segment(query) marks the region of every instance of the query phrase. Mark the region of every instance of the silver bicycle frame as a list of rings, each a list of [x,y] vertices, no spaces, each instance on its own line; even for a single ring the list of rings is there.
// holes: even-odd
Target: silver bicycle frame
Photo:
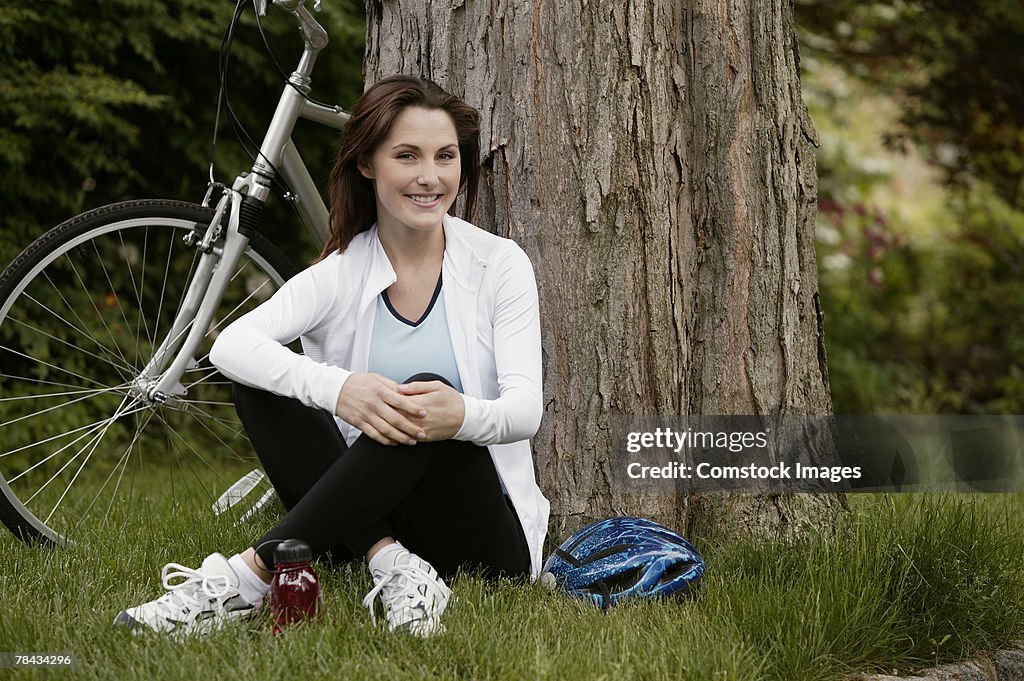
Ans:
[[[147,365],[135,380],[134,389],[151,401],[163,402],[175,395],[184,395],[186,391],[180,380],[186,370],[196,365],[195,353],[209,328],[233,271],[248,246],[249,238],[238,231],[242,199],[248,195],[265,202],[270,192],[271,183],[278,170],[289,191],[288,198],[318,245],[328,240],[328,210],[311,176],[290,137],[299,117],[340,130],[349,117],[341,108],[317,104],[305,98],[310,89],[312,70],[318,54],[328,43],[327,33],[305,7],[305,0],[272,0],[275,4],[294,15],[304,40],[304,49],[298,65],[285,86],[252,170],[239,176],[230,189],[224,192],[215,208],[215,216],[197,246],[203,252],[181,306],[169,331]],[[256,0],[257,11],[265,10],[266,0]],[[222,219],[227,214],[226,229],[222,235]],[[223,235],[222,246],[216,245]]]

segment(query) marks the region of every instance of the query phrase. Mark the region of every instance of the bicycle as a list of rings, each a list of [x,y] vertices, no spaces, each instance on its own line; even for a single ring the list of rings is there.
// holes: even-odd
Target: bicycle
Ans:
[[[287,80],[252,167],[227,187],[214,182],[212,158],[209,190],[201,204],[164,200],[128,201],[93,209],[57,225],[29,245],[0,275],[0,378],[9,386],[0,403],[0,519],[16,536],[28,541],[65,543],[89,528],[127,523],[144,507],[169,494],[168,504],[210,502],[218,513],[228,507],[262,478],[257,470],[231,481],[254,466],[255,458],[233,408],[229,383],[209,362],[207,353],[218,330],[265,299],[297,270],[256,227],[275,178],[283,181],[290,201],[319,245],[328,238],[328,210],[290,137],[300,117],[340,130],[348,116],[341,108],[309,99],[313,66],[329,37],[302,0],[271,0],[296,19],[304,44],[298,65]],[[235,25],[248,0],[239,0],[225,38],[228,50]],[[258,17],[266,16],[268,0],[252,0]],[[270,499],[267,489],[248,513]]]

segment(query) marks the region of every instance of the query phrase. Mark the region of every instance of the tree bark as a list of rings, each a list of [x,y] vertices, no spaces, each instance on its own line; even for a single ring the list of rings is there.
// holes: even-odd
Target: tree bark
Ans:
[[[802,101],[792,7],[768,0],[367,0],[366,83],[393,73],[421,74],[464,98],[481,111],[484,176],[476,223],[521,244],[534,261],[540,291],[545,367],[545,418],[533,442],[540,485],[552,502],[554,532],[569,530],[592,518],[624,514],[645,515],[679,527],[692,522],[735,523],[749,532],[776,531],[829,521],[842,499],[826,496],[645,496],[612,494],[612,415],[827,414],[830,410],[813,234],[816,202],[815,132]]]

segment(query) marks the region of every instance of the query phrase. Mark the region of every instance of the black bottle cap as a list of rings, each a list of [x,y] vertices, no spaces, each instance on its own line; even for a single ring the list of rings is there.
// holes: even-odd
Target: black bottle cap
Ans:
[[[310,547],[303,541],[295,539],[283,540],[275,549],[274,554],[274,559],[276,564],[288,563],[305,562],[311,561],[312,556]]]

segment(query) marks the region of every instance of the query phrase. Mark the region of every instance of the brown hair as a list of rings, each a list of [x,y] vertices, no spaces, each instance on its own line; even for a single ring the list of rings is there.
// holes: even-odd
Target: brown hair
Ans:
[[[410,106],[447,112],[454,123],[458,139],[461,170],[459,192],[465,191],[465,219],[471,220],[475,208],[480,170],[479,159],[479,114],[477,110],[429,80],[410,76],[396,75],[382,79],[365,91],[352,108],[351,117],[342,129],[340,149],[329,179],[330,237],[321,255],[321,259],[333,252],[343,252],[358,233],[368,230],[377,219],[375,195],[372,182],[360,173],[358,166],[361,161],[366,161],[386,138],[399,114]]]

